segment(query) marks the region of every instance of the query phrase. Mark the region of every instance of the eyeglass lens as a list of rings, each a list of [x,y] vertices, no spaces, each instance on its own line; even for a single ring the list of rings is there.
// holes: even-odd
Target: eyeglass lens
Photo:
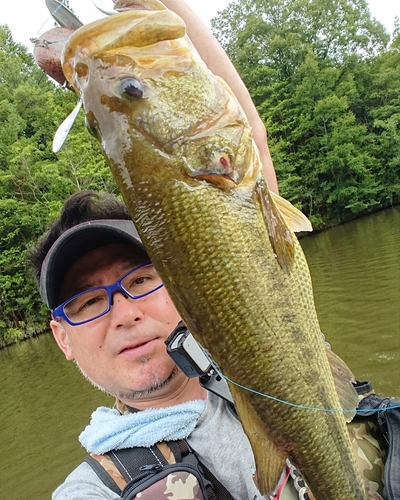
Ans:
[[[120,287],[116,286],[118,283],[105,287],[94,288],[78,294],[65,304],[63,310],[68,319],[75,323],[84,322],[97,317],[108,311],[111,305],[112,295],[107,290],[114,287],[115,291],[122,288],[131,298],[139,298],[150,293],[160,287],[162,283],[160,278],[152,265],[147,265],[134,269],[124,276],[120,281]]]

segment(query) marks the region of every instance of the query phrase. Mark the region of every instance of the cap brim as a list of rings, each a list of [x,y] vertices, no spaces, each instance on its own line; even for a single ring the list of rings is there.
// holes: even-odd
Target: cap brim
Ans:
[[[135,245],[142,253],[146,253],[143,245],[140,239],[134,224],[129,220],[108,220],[103,220],[89,221],[75,226],[65,232],[58,238],[49,251],[44,261],[41,269],[40,286],[40,294],[42,298],[52,311],[58,304],[59,292],[63,281],[68,271],[74,262],[87,253],[99,247],[110,244],[117,243],[127,243]]]

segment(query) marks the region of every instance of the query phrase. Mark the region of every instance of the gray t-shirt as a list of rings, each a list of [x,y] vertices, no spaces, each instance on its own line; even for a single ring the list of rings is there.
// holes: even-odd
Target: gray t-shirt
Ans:
[[[212,472],[228,490],[236,500],[263,500],[253,480],[254,460],[251,448],[239,422],[226,403],[220,398],[209,393],[206,408],[201,416],[195,429],[187,439],[188,443],[197,453],[199,458]],[[90,500],[99,499],[116,500],[121,498],[104,485],[90,466],[86,463],[82,463],[66,478],[65,482],[56,489],[52,496],[52,500]],[[290,486],[287,485],[285,499],[290,500],[298,499],[297,495],[289,493]]]

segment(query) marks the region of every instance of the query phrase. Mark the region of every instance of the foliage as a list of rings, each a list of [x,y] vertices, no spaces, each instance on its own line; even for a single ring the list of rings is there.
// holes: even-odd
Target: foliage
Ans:
[[[365,0],[265,0],[239,0],[229,5],[212,23],[214,32],[227,51],[245,82],[268,129],[270,145],[282,194],[307,214],[317,229],[327,227],[400,201],[400,80],[397,75],[400,64],[400,24],[397,18],[391,39],[380,23],[372,19]],[[48,313],[38,296],[35,283],[27,266],[27,256],[31,247],[58,214],[64,200],[76,190],[117,191],[98,145],[85,130],[82,116],[78,120],[59,154],[52,153],[52,140],[57,127],[75,106],[76,96],[50,82],[24,47],[14,42],[8,27],[0,26],[0,290],[0,347],[23,337],[37,334],[48,326]]]
[[[308,215],[316,228],[324,228],[389,205],[400,202],[399,181],[399,136],[400,86],[398,77],[400,40],[398,20],[390,46],[390,37],[379,22],[371,18],[365,0],[334,0],[329,5],[323,0],[239,0],[227,7],[212,23],[214,33],[227,51],[245,82],[268,129],[269,142],[279,182],[281,194],[292,201]]]
[[[57,155],[52,152],[52,140],[57,127],[76,105],[76,98],[73,94],[53,85],[38,67],[31,56],[24,47],[13,42],[9,29],[3,25],[0,30],[0,276],[0,347],[26,336],[36,334],[48,327],[48,313],[38,295],[36,287],[27,263],[28,251],[58,214],[64,200],[75,191],[85,189],[111,192],[117,190],[97,144],[84,129],[82,116],[74,127],[62,151]]]

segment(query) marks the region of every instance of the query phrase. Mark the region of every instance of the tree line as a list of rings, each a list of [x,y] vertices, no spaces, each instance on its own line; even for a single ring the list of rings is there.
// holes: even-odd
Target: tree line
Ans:
[[[311,220],[315,228],[322,229],[400,202],[400,21],[396,19],[394,32],[391,37],[379,22],[372,18],[365,0],[334,0],[328,4],[325,0],[239,0],[231,4],[212,21],[213,32],[222,44],[241,75],[268,129],[269,144],[277,173],[281,194],[297,205]]]
[[[243,78],[268,129],[269,141],[282,195],[294,203],[308,215],[317,229],[322,229],[378,209],[400,202],[400,85],[398,74],[400,64],[400,27],[398,23],[391,37],[378,22],[372,19],[364,0],[333,0],[328,7],[324,0],[238,0],[227,7],[212,23],[214,33],[223,45]],[[64,200],[77,190],[88,189],[117,193],[117,189],[98,145],[85,130],[82,116],[77,120],[62,150],[55,155],[52,151],[52,141],[58,126],[76,105],[76,98],[73,93],[51,83],[24,46],[14,42],[7,26],[0,27],[0,347],[47,330],[49,314],[38,295],[27,261],[29,250],[58,214]]]
[[[0,26],[0,291],[0,347],[26,337],[38,334],[48,328],[49,314],[39,296],[28,263],[29,250],[57,216],[65,199],[78,190],[91,189],[99,191],[116,192],[116,187],[97,143],[86,131],[81,116],[62,149],[57,155],[52,152],[52,143],[55,132],[62,121],[69,115],[76,103],[76,96],[71,92],[51,83],[24,46],[14,42],[8,26]]]

